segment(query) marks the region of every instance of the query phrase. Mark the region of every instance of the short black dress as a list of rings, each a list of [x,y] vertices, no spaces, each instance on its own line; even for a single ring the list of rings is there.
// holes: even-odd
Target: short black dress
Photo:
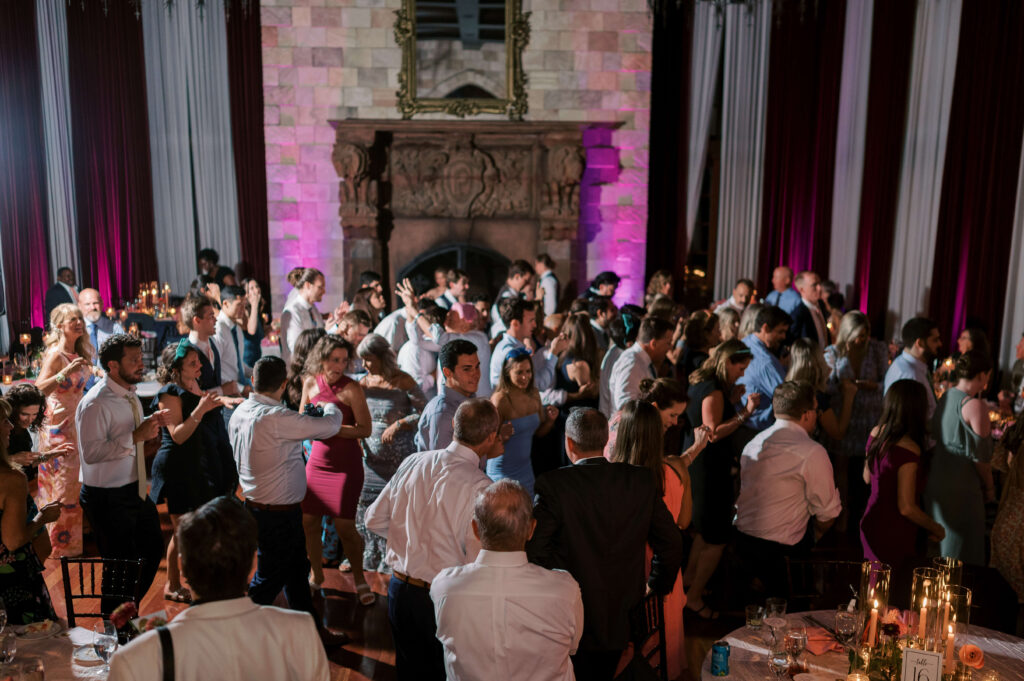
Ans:
[[[727,544],[732,536],[732,522],[734,515],[734,494],[733,469],[738,461],[738,440],[735,432],[729,436],[711,443],[698,455],[688,469],[691,480],[693,506],[692,525],[708,544]],[[723,423],[736,415],[735,406],[729,402],[729,390],[713,379],[690,386],[688,390],[689,402],[686,413],[691,428],[687,430],[684,449],[692,445],[694,440],[692,429],[702,425],[702,401],[715,390],[721,391],[725,398],[722,419]]]
[[[177,515],[192,511],[222,493],[223,475],[219,463],[225,455],[220,449],[227,448],[226,456],[230,457],[230,443],[220,435],[223,428],[223,420],[219,408],[206,413],[190,437],[182,444],[175,443],[166,427],[161,430],[161,444],[153,462],[151,477],[150,497],[157,505],[166,499],[169,513]],[[182,419],[187,419],[200,401],[200,397],[170,382],[162,388],[154,399],[153,408],[157,410],[159,401],[164,394],[176,396],[181,400]]]

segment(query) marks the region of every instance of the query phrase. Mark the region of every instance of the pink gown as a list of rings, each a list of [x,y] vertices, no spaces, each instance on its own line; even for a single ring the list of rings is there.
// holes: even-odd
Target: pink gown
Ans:
[[[37,504],[40,508],[53,501],[62,500],[62,516],[48,527],[52,549],[51,558],[80,556],[83,551],[83,513],[79,501],[80,484],[79,479],[80,464],[75,416],[76,409],[84,394],[84,388],[91,374],[86,370],[79,370],[65,378],[47,398],[46,415],[44,423],[48,439],[45,448],[51,448],[64,443],[72,443],[77,446],[72,452],[40,464],[38,471],[38,495]],[[64,368],[78,355],[60,352]]]

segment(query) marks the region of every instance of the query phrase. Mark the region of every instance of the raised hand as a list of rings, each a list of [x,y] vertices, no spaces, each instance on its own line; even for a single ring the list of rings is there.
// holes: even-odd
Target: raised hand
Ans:
[[[754,411],[756,411],[760,402],[761,396],[759,393],[752,393],[747,397],[746,406],[746,411],[748,416],[752,415]]]

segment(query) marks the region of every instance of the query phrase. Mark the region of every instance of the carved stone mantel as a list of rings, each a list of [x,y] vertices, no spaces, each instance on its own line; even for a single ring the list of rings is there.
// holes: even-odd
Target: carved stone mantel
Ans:
[[[346,280],[354,282],[352,274],[364,269],[380,271],[392,284],[396,272],[418,255],[450,240],[470,239],[513,258],[525,258],[531,262],[538,252],[549,252],[559,263],[564,282],[578,271],[573,244],[579,232],[580,190],[585,164],[582,133],[594,123],[421,120],[346,120],[330,122],[337,132],[332,158],[339,177],[339,214],[345,237]]]

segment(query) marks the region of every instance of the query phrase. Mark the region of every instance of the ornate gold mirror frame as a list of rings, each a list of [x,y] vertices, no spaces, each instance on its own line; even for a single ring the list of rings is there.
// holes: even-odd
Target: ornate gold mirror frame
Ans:
[[[471,116],[482,113],[507,114],[511,120],[521,120],[527,111],[526,77],[522,65],[522,54],[529,40],[529,12],[523,14],[520,0],[505,0],[506,85],[505,97],[496,99],[486,98],[418,98],[416,90],[417,77],[416,66],[416,0],[402,0],[402,8],[396,11],[394,30],[396,40],[402,51],[402,61],[399,73],[398,108],[405,120],[417,114],[431,112],[442,112],[460,117]]]

